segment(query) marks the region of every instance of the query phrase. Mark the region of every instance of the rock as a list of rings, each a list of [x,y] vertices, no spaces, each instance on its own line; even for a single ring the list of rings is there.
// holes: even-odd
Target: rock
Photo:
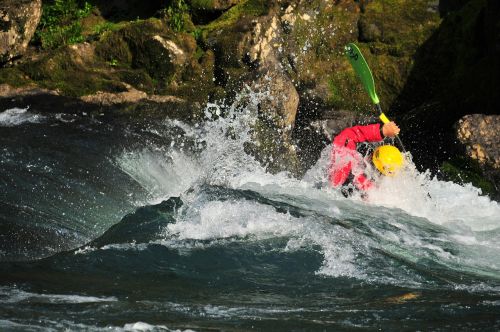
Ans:
[[[41,10],[42,4],[42,0],[2,0],[0,3],[0,63],[4,63],[9,61],[24,54],[29,42],[33,36],[42,14]]]
[[[497,114],[500,103],[500,95],[497,90],[500,85],[500,38],[498,33],[500,12],[500,2],[496,0],[471,0],[455,1],[442,1],[442,5],[447,4],[454,4],[444,17],[440,25],[418,50],[414,55],[414,59],[410,74],[406,82],[405,87],[399,94],[396,103],[403,109],[410,110],[428,101],[439,102],[442,106],[442,111],[438,112],[433,116],[432,121],[451,131],[452,125],[472,109],[479,110],[485,114]]]
[[[281,34],[278,17],[273,16],[268,20],[264,20],[256,24],[252,36],[252,45],[248,53],[251,61],[259,64],[259,77],[255,82],[253,86],[259,89],[263,88],[268,92],[270,97],[261,103],[261,111],[276,113],[281,117],[281,128],[290,130],[294,126],[299,100],[299,96],[290,78],[284,70],[277,59],[276,49],[280,42],[278,38]]]
[[[359,40],[363,42],[371,42],[380,41],[382,37],[382,33],[380,28],[374,23],[369,23],[364,20],[360,20],[358,25],[359,33]]]
[[[44,94],[57,95],[59,94],[55,91],[46,89],[42,89],[34,86],[30,87],[24,87],[20,88],[11,86],[7,84],[0,84],[0,97],[7,99],[14,98],[17,96],[28,96]]]
[[[189,0],[188,2],[194,10],[199,10],[219,11],[226,10],[242,1],[240,0]]]
[[[116,106],[122,104],[144,102],[167,103],[175,102],[176,103],[182,103],[186,102],[182,99],[174,96],[169,96],[149,95],[142,91],[136,89],[131,86],[127,86],[127,91],[115,93],[103,92],[98,92],[94,94],[80,97],[80,101],[81,100],[86,103],[109,107],[112,106]]]
[[[460,143],[465,147],[465,151],[468,157],[476,161],[483,166],[487,166],[500,171],[500,115],[493,115],[473,114],[462,117],[455,126],[456,130],[456,136]]]
[[[147,94],[125,84],[126,91],[113,93],[100,91],[93,94],[80,97],[69,97],[52,90],[42,89],[34,86],[17,88],[4,84],[0,84],[0,109],[7,109],[15,107],[29,107],[36,111],[44,113],[59,113],[62,109],[66,113],[86,114],[113,117],[128,116],[139,117],[143,115],[151,119],[157,118],[162,119],[166,116],[188,122],[196,118],[196,113],[191,110],[202,107],[195,103],[188,103],[183,99],[175,96]]]
[[[92,4],[98,8],[103,17],[114,22],[122,20],[125,21],[130,21],[138,19],[136,18],[145,19],[150,18],[172,1],[158,0],[150,0],[146,1],[142,0],[91,0]]]
[[[470,1],[471,0],[440,0],[438,6],[441,16],[444,16],[451,12],[456,11],[462,8],[466,3]]]
[[[186,33],[174,33],[162,21],[152,19],[144,22],[130,23],[121,29],[112,32],[107,35],[97,44],[96,49],[97,55],[106,61],[116,61],[121,64],[131,66],[134,68],[142,68],[146,70],[151,78],[161,81],[164,85],[168,85],[176,75],[180,74],[184,68],[188,59],[192,57],[196,49],[196,42],[192,36]]]
[[[259,108],[261,115],[258,121],[255,139],[260,148],[258,158],[264,161],[268,166],[268,170],[276,172],[286,170],[298,175],[299,167],[294,144],[292,144],[292,130],[294,126],[299,102],[299,96],[291,79],[283,69],[277,58],[277,50],[280,44],[281,28],[278,17],[271,14],[267,18],[259,20],[252,32],[252,40],[250,44],[249,57],[252,62],[258,64],[257,77],[252,85],[253,90],[264,91],[267,96],[260,101]]]

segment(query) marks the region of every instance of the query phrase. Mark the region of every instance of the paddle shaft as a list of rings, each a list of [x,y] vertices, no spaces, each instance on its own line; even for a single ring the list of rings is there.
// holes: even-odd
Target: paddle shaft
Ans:
[[[354,43],[351,43],[346,46],[346,54],[349,61],[362,83],[370,98],[374,104],[376,109],[380,114],[379,118],[384,124],[390,121],[383,112],[380,106],[380,102],[375,89],[375,83],[370,69],[365,59],[360,50]],[[406,151],[399,136],[395,135],[404,153],[406,153]]]
[[[374,105],[376,109],[380,114],[380,118],[384,124],[388,122],[389,122],[389,120],[385,115],[383,112],[379,103],[378,103]],[[400,135],[397,135],[395,136],[404,153],[406,153],[405,147],[404,146],[399,136]]]

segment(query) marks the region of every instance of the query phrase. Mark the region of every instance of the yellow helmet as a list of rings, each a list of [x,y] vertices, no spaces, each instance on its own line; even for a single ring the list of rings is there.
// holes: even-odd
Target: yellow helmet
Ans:
[[[403,163],[403,157],[400,151],[395,147],[391,145],[383,145],[376,148],[373,154],[372,159],[374,165],[382,174],[390,176],[394,176],[398,170],[402,167]]]

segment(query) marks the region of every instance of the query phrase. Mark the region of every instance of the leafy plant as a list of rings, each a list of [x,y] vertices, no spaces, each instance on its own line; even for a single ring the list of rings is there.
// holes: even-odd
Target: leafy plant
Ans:
[[[53,2],[43,5],[43,13],[36,31],[34,42],[46,49],[52,49],[64,45],[79,43],[85,40],[82,34],[83,30],[81,20],[91,14],[93,7],[90,3],[79,0],[54,0]]]
[[[119,63],[117,59],[113,59],[107,63],[111,66],[114,67],[115,67],[119,65]]]
[[[165,9],[164,13],[170,26],[174,31],[179,32],[185,30],[185,16],[187,16],[189,11],[189,7],[184,0],[173,0],[171,4]]]
[[[202,39],[203,35],[203,30],[199,28],[194,29],[196,30],[191,31],[191,35],[194,37],[197,42],[198,42]]]
[[[103,33],[107,31],[112,31],[116,29],[120,25],[111,22],[105,22],[98,24],[93,27],[93,33],[97,35],[101,35]]]

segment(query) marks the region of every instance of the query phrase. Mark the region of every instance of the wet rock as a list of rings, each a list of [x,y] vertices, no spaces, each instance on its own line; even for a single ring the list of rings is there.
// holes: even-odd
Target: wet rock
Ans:
[[[22,55],[25,52],[29,42],[34,34],[41,17],[41,12],[42,0],[2,0],[0,3],[0,63],[4,63]]]
[[[29,107],[37,112],[58,113],[62,111],[66,113],[85,114],[93,116],[105,116],[114,117],[127,116],[138,117],[142,115],[152,119],[157,118],[161,119],[167,116],[189,122],[194,119],[195,112],[189,111],[194,108],[202,106],[195,103],[187,103],[184,99],[174,96],[149,94],[135,89],[131,86],[124,85],[125,91],[113,93],[100,91],[94,94],[78,97],[65,96],[53,90],[43,89],[34,86],[17,88],[4,84],[0,84],[0,109],[7,109],[15,107]]]
[[[80,97],[80,99],[84,102],[92,104],[96,104],[102,106],[114,106],[122,104],[142,102],[147,102],[164,103],[175,102],[179,103],[181,102],[186,102],[180,98],[172,96],[149,95],[142,91],[136,89],[131,86],[126,86],[127,91],[115,93],[103,92],[98,92],[94,94]]]
[[[39,88],[35,86],[21,87],[13,87],[7,84],[0,84],[0,97],[7,99],[14,98],[17,96],[28,96],[44,94],[59,95],[56,91],[45,89]]]
[[[258,145],[259,158],[267,164],[269,170],[274,172],[286,170],[298,175],[298,161],[295,147],[292,141],[292,130],[294,126],[299,102],[299,95],[290,77],[284,70],[278,59],[277,50],[281,41],[282,32],[278,17],[271,13],[268,17],[260,20],[254,27],[249,51],[247,53],[251,62],[258,65],[257,76],[252,85],[253,90],[266,92],[267,96],[262,99],[259,105],[260,115],[258,121],[255,139]]]
[[[278,38],[281,34],[277,16],[272,16],[272,18],[261,23],[257,23],[254,29],[252,45],[248,53],[251,61],[259,64],[259,77],[255,82],[254,86],[260,89],[264,88],[269,93],[270,97],[264,100],[260,107],[264,111],[277,113],[281,119],[281,127],[284,129],[293,127],[295,121],[299,100],[299,96],[290,78],[283,69],[277,58],[276,49],[280,42]]]
[[[481,165],[485,166],[489,166],[496,170],[500,170],[500,115],[493,115],[474,114],[468,115],[461,118],[456,125],[456,135],[461,144],[465,147],[465,150],[468,157],[476,161]]]

